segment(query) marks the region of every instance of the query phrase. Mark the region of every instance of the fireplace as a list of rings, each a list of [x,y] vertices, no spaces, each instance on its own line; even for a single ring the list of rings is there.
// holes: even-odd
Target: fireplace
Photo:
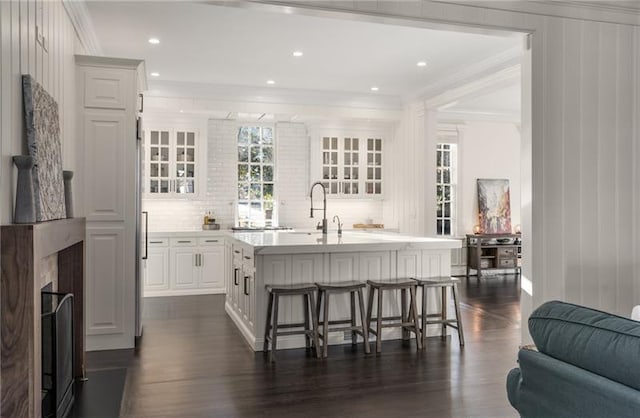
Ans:
[[[42,308],[41,315],[42,353],[42,417],[67,417],[74,400],[73,372],[74,356],[73,296],[71,293],[61,293],[51,292],[53,284],[49,283],[41,292]]]
[[[58,413],[57,407],[68,408],[71,394],[65,384],[57,384],[58,379],[68,380],[68,361],[72,362],[71,377],[76,380],[84,378],[85,347],[84,342],[84,292],[85,270],[84,260],[86,228],[84,218],[72,218],[32,224],[1,225],[0,238],[1,251],[0,302],[0,338],[2,346],[0,368],[0,417],[16,417],[39,418],[43,416],[43,387],[50,388],[54,379],[57,383],[55,398],[60,401],[50,413]],[[43,352],[43,342],[51,347],[46,349],[49,354],[54,348],[58,354],[61,350],[58,345],[63,342],[67,345],[70,337],[73,342],[72,357],[55,358]],[[49,282],[53,282],[52,289],[65,295],[41,295],[42,290]],[[46,330],[48,337],[43,341],[43,327],[50,330],[55,327],[55,335]],[[66,294],[73,294],[73,310],[70,305],[71,297],[64,301]],[[59,318],[73,316],[72,322]]]

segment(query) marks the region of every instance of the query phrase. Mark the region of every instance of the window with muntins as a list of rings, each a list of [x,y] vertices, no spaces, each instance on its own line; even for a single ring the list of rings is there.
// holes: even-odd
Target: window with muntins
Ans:
[[[274,201],[274,175],[275,169],[273,128],[260,126],[243,126],[238,129],[237,146],[237,187],[238,191],[237,210],[237,225],[244,227],[257,227],[272,226],[276,224],[276,217]]]
[[[436,170],[437,211],[436,218],[436,231],[438,235],[452,235],[455,230],[454,224],[455,204],[455,192],[457,173],[456,174],[457,144],[437,143]]]

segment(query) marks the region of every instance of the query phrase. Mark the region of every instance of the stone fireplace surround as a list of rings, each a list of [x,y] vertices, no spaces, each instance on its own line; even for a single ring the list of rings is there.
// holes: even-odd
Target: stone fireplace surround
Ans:
[[[84,295],[85,277],[85,218],[72,218],[39,223],[3,225],[0,231],[1,265],[0,288],[0,337],[1,341],[0,364],[0,415],[14,417],[41,417],[41,327],[40,323],[41,307],[41,289],[51,281],[53,288],[62,293],[73,293],[75,301],[74,314],[75,356],[73,372],[76,379],[85,377]]]

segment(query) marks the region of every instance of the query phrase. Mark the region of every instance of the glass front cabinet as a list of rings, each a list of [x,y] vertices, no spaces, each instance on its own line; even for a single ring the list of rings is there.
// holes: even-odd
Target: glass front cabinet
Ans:
[[[201,185],[197,173],[200,166],[198,144],[199,135],[197,129],[162,129],[150,128],[145,130],[143,146],[143,192],[146,197],[169,198],[193,197],[198,193],[198,189]]]
[[[382,181],[382,148],[383,140],[376,136],[322,136],[320,145],[322,154],[321,171],[322,181],[326,188],[328,195],[346,197],[381,197],[383,192]]]

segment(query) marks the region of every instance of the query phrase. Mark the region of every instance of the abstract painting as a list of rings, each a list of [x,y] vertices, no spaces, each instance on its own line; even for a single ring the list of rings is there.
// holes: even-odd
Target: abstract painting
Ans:
[[[496,234],[511,233],[510,204],[509,179],[477,179],[478,197],[478,211],[480,232],[486,234]]]
[[[66,211],[64,197],[64,190],[58,106],[53,97],[29,75],[23,75],[22,79],[28,151],[30,156],[34,158],[33,180],[36,215],[36,222],[66,218]]]

